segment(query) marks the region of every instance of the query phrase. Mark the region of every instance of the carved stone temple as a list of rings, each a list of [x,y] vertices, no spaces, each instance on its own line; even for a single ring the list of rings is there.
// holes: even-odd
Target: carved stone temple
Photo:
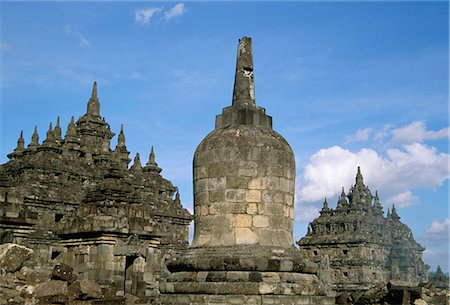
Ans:
[[[180,256],[167,264],[170,274],[166,282],[160,284],[161,304],[334,304],[334,298],[327,295],[326,289],[316,275],[319,266],[304,259],[294,246],[293,239],[295,160],[291,148],[284,138],[272,129],[272,118],[265,113],[265,109],[256,105],[255,100],[253,64],[251,39],[246,37],[239,40],[232,105],[223,109],[222,113],[216,117],[215,129],[198,145],[193,162],[194,184],[194,210],[195,232],[192,246]]]
[[[152,148],[147,164],[143,166],[137,153],[132,166],[128,169],[129,153],[126,147],[123,127],[119,133],[115,150],[110,150],[110,141],[114,135],[105,119],[100,116],[100,106],[95,82],[86,112],[75,122],[73,117],[62,137],[59,116],[54,129],[51,123],[43,143],[40,143],[36,127],[27,147],[21,133],[15,150],[8,155],[10,161],[0,166],[0,243],[17,243],[33,250],[32,264],[28,267],[50,268],[59,263],[65,263],[73,267],[79,278],[92,280],[104,287],[112,287],[117,295],[131,293],[140,296],[151,295],[157,292],[159,278],[164,272],[163,257],[178,253],[188,247],[188,225],[193,217],[181,205],[177,189],[167,180],[162,177]]]
[[[326,199],[319,217],[310,223],[308,227],[307,235],[298,241],[301,251],[311,260],[317,262],[326,262],[327,268],[321,269],[322,277],[326,278],[331,288],[337,291],[350,290],[366,290],[373,287],[377,284],[390,282],[399,286],[413,287],[428,280],[428,266],[422,261],[422,254],[425,249],[414,240],[412,233],[408,226],[402,223],[394,205],[385,218],[377,191],[374,197],[370,190],[364,183],[359,166],[355,183],[346,195],[343,188],[336,209],[330,209]]]

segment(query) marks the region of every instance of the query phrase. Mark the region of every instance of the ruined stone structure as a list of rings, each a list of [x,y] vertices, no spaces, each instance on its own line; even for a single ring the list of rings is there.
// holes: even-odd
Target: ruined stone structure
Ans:
[[[293,153],[287,141],[272,129],[272,118],[266,114],[264,109],[255,104],[253,64],[251,38],[243,37],[239,42],[232,105],[223,109],[223,113],[216,117],[215,129],[199,144],[194,156],[194,200],[195,230],[193,244],[183,255],[168,263],[168,268],[172,272],[165,283],[160,283],[161,304],[334,304],[334,298],[326,296],[326,290],[317,276],[317,265],[304,260],[294,246],[292,237],[294,198],[295,161]]]
[[[395,285],[412,287],[427,281],[428,267],[422,260],[422,253],[425,249],[415,241],[408,226],[401,222],[394,205],[385,218],[377,191],[374,197],[368,187],[364,185],[363,178],[359,166],[355,182],[346,196],[343,188],[336,209],[330,209],[326,199],[319,217],[309,224],[307,235],[298,241],[301,250],[307,257],[316,262],[321,262],[322,277],[326,278],[334,290],[366,290],[373,287],[377,284],[390,282]]]
[[[73,267],[79,278],[95,281],[103,287],[113,287],[118,295],[129,293],[142,296],[157,293],[159,278],[165,270],[163,264],[165,256],[178,253],[188,247],[188,226],[192,218],[188,211],[182,207],[177,189],[160,175],[161,170],[155,162],[155,155],[152,148],[148,163],[142,167],[137,153],[133,165],[128,170],[129,156],[122,127],[114,150],[110,150],[110,141],[114,135],[105,119],[100,116],[100,106],[95,82],[86,112],[75,122],[73,118],[67,127],[66,135],[62,137],[59,116],[55,128],[50,125],[44,141],[40,144],[36,127],[30,143],[26,148],[21,131],[16,150],[8,155],[10,161],[0,166],[0,243],[12,242],[31,248],[33,252],[32,264],[42,268],[51,268],[58,263],[65,263]]]

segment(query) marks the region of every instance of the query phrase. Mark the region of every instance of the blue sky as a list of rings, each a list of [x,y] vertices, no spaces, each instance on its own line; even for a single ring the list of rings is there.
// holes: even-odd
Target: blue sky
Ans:
[[[357,164],[361,166],[366,183],[374,192],[377,188],[385,210],[395,202],[402,220],[410,226],[416,239],[426,247],[425,260],[435,270],[438,263],[448,272],[449,184],[448,119],[449,11],[448,2],[144,2],[1,2],[1,149],[0,162],[7,162],[6,154],[12,151],[22,128],[27,145],[36,124],[42,141],[49,124],[59,115],[64,128],[73,114],[76,118],[84,113],[93,81],[97,80],[102,113],[115,132],[124,124],[127,146],[132,155],[140,151],[143,162],[154,144],[162,174],[180,188],[183,204],[192,210],[192,159],[196,146],[214,126],[215,115],[231,102],[237,41],[242,36],[253,37],[256,101],[273,117],[274,129],[284,136],[292,146],[297,159],[296,220],[294,232],[295,241],[305,234],[307,223],[316,216],[325,196],[333,207],[342,185],[347,190],[354,181]]]

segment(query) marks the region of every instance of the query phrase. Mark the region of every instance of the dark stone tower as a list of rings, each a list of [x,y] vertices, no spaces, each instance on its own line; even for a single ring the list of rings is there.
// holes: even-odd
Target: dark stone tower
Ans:
[[[172,273],[166,282],[160,285],[162,304],[208,304],[212,303],[231,304],[334,304],[334,298],[326,297],[326,291],[317,276],[318,265],[304,261],[292,243],[295,176],[295,160],[292,150],[284,138],[272,129],[272,118],[265,114],[265,109],[256,105],[255,100],[251,38],[245,37],[239,41],[232,105],[223,109],[222,113],[216,117],[215,129],[200,143],[195,153],[193,162],[195,230],[193,244],[185,254],[167,264]]]

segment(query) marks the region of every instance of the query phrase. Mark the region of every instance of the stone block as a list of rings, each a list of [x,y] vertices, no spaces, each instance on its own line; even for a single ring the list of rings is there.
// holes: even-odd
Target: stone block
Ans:
[[[73,273],[73,268],[70,266],[66,264],[61,264],[55,266],[52,272],[52,279],[65,281],[71,283],[76,280],[76,276]]]
[[[276,272],[262,272],[262,280],[263,282],[272,283],[276,283],[280,282],[280,275]]]
[[[265,228],[269,226],[269,220],[267,216],[258,215],[254,215],[253,217],[253,221],[252,223],[254,227],[263,228]]]
[[[227,179],[226,189],[246,189],[248,184],[248,181],[252,178],[246,177],[233,177],[233,179]]]
[[[246,193],[245,200],[248,202],[255,202],[253,203],[261,202],[261,191],[259,190],[247,190]]]
[[[88,280],[78,280],[69,285],[68,290],[69,298],[72,299],[83,299],[81,300],[92,299],[101,298],[102,296],[102,291],[100,286],[96,283],[92,281]]]
[[[267,177],[267,188],[271,190],[279,190],[280,188],[280,178],[278,177]]]
[[[252,215],[257,213],[257,204],[255,203],[251,203],[247,205],[246,212],[247,214],[251,214]]]
[[[221,202],[225,201],[225,192],[221,190],[217,191],[210,191],[208,192],[209,198],[209,202],[212,203],[217,202]]]
[[[277,286],[271,283],[261,282],[259,285],[259,293],[264,295],[265,294],[271,294],[275,293]]]
[[[243,214],[239,214],[232,217],[234,218],[234,222],[233,225],[238,228],[241,227],[246,228],[250,228],[252,224],[252,216],[250,215]]]
[[[52,281],[45,282],[40,284],[36,286],[35,291],[35,297],[38,298],[46,297],[51,296],[55,296],[62,295],[67,296],[68,292],[68,285],[66,281],[54,280],[50,280]]]
[[[221,190],[226,189],[226,183],[227,181],[225,177],[221,177],[219,178],[211,178],[207,179],[207,185],[206,187],[208,191]]]
[[[266,181],[264,177],[260,177],[252,179],[248,182],[248,184],[247,188],[251,190],[261,190],[266,188]]]
[[[8,272],[14,272],[20,269],[24,262],[30,257],[33,252],[34,251],[24,246],[11,243],[0,244],[0,268],[4,269]]]
[[[225,197],[227,202],[243,202],[245,197],[245,190],[239,189],[233,189],[231,190],[226,190],[225,193]]]
[[[258,237],[251,229],[247,228],[236,228],[235,230],[236,244],[256,244],[258,241]]]

